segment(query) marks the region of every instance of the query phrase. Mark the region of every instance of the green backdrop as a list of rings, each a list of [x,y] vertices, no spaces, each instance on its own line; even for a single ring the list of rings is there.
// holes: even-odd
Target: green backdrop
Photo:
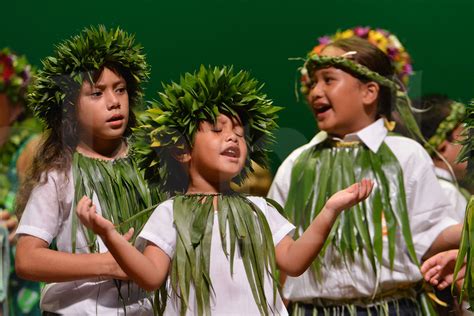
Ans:
[[[9,46],[20,53],[26,54],[33,64],[39,65],[41,58],[50,54],[55,43],[79,32],[84,26],[102,24],[109,26],[120,26],[136,35],[145,48],[152,68],[152,78],[147,87],[147,99],[153,98],[162,81],[178,80],[180,73],[197,69],[200,64],[220,65],[229,64],[251,71],[259,80],[266,83],[265,91],[277,104],[286,108],[280,115],[280,128],[272,157],[274,169],[296,147],[308,141],[314,133],[315,125],[312,115],[303,101],[296,101],[295,94],[296,67],[301,63],[287,60],[291,57],[302,57],[316,42],[319,36],[358,25],[367,25],[389,29],[396,34],[412,56],[416,76],[410,86],[412,96],[432,92],[445,93],[457,100],[466,101],[473,97],[474,45],[472,19],[474,15],[474,0],[332,0],[328,1],[230,0],[199,1],[195,0],[165,1],[140,0],[126,1],[102,1],[96,0],[68,1],[50,0],[36,1],[4,0],[0,7],[2,12],[0,46]]]

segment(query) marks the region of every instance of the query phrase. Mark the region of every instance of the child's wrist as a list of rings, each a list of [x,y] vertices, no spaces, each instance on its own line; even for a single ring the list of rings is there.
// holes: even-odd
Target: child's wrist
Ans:
[[[332,222],[334,222],[342,211],[326,206],[324,206],[320,213],[323,216],[328,220]]]
[[[113,229],[108,229],[104,231],[100,234],[99,235],[102,239],[104,242],[112,240],[112,239],[117,236],[114,235],[120,235],[115,228],[111,228]]]

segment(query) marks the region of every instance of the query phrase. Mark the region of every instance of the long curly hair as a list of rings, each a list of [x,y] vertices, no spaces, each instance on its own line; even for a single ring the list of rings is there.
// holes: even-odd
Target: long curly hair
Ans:
[[[32,190],[38,185],[46,182],[48,173],[53,170],[63,174],[68,181],[67,176],[71,166],[72,158],[74,152],[79,141],[77,129],[78,124],[75,104],[76,105],[81,85],[71,82],[72,86],[68,87],[66,97],[63,103],[69,105],[63,107],[62,111],[56,115],[55,122],[50,129],[46,130],[42,138],[38,151],[35,156],[17,195],[16,206],[16,213],[19,218],[25,208]],[[108,68],[116,74],[124,78],[127,84],[127,91],[129,96],[129,100],[133,102],[137,89],[136,82],[129,71],[121,65],[112,63],[108,63],[103,65],[99,70],[92,71],[87,75],[83,77],[92,84],[98,80],[103,72],[104,68]],[[123,137],[129,136],[133,127],[136,125],[136,118],[132,109],[135,104],[130,104],[128,124]]]

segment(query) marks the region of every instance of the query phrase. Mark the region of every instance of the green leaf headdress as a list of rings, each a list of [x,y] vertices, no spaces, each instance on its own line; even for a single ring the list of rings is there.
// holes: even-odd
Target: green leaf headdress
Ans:
[[[142,99],[143,92],[140,87],[142,83],[148,79],[149,71],[141,46],[135,43],[134,36],[119,28],[108,30],[101,24],[98,28],[92,27],[86,28],[78,35],[72,37],[56,46],[56,50],[53,56],[48,57],[42,60],[43,69],[38,72],[28,97],[29,104],[36,116],[46,124],[46,128],[57,126],[61,119],[62,113],[66,111],[66,107],[73,106],[82,83],[86,80],[93,82],[93,76],[105,66],[115,67],[127,73],[127,88],[131,106],[139,104]]]
[[[12,103],[23,102],[25,97],[25,93],[32,76],[32,68],[25,56],[19,56],[14,53],[8,48],[0,49],[0,93],[6,93],[7,96]]]
[[[202,67],[194,74],[188,73],[181,77],[179,83],[163,84],[163,92],[159,93],[160,100],[151,102],[151,107],[143,118],[143,125],[136,131],[138,138],[142,138],[138,151],[143,157],[141,165],[145,170],[145,175],[151,182],[159,185],[167,192],[183,191],[187,189],[186,184],[181,181],[176,181],[180,166],[172,156],[169,151],[178,148],[192,149],[196,131],[201,121],[215,122],[218,115],[223,114],[240,117],[246,130],[245,138],[248,150],[248,155],[245,166],[241,172],[233,181],[238,184],[252,171],[251,160],[264,167],[268,166],[266,156],[268,143],[273,140],[272,131],[277,127],[276,120],[280,108],[273,105],[271,100],[261,91],[262,85],[247,72],[241,71],[235,73],[232,67]]]
[[[428,143],[425,145],[425,149],[431,154],[433,154],[433,148],[437,148],[444,141],[445,141],[455,128],[460,124],[461,124],[466,114],[466,108],[464,104],[458,102],[454,102],[449,105],[450,109],[449,115],[439,124],[434,134],[428,139]]]
[[[466,176],[468,183],[474,183],[474,99],[468,104],[467,104],[465,109],[466,111],[464,119],[465,127],[463,134],[464,138],[461,142],[463,146],[457,158],[457,162],[468,162],[468,170]]]

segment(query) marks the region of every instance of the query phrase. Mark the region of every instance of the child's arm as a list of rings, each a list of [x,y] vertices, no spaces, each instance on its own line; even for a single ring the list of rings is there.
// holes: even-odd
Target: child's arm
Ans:
[[[119,279],[127,279],[127,275],[124,273],[110,253],[84,254],[75,254],[57,251],[49,249],[47,242],[37,237],[26,235],[22,235],[17,244],[15,262],[15,269],[17,274],[22,278],[35,281],[50,282],[64,282],[96,277],[112,278]],[[131,238],[131,234],[127,237]]]
[[[453,282],[454,276],[454,270],[457,257],[459,250],[455,249],[439,253],[430,258],[423,263],[421,267],[421,271],[424,277],[424,279],[432,285],[437,287],[438,289],[443,290]],[[465,267],[465,263],[459,272],[456,282],[458,286],[462,285],[462,280],[464,277],[466,265]]]
[[[82,223],[93,231],[102,238],[107,247],[127,275],[141,287],[148,291],[154,290],[160,287],[165,281],[167,277],[170,264],[170,259],[166,253],[157,246],[149,242],[146,247],[143,254],[134,247],[121,235],[116,230],[113,223],[96,213],[96,208],[88,197],[83,197],[79,202],[77,208],[77,213]]]
[[[321,211],[311,224],[299,239],[295,241],[289,236],[284,237],[278,244],[276,248],[276,259],[279,269],[290,276],[299,276],[309,267],[311,263],[320,251],[335,221],[342,210],[349,208],[368,197],[374,184],[369,180],[365,179],[358,183],[354,184],[348,188],[338,192],[329,199]]]
[[[460,243],[463,224],[456,224],[446,228],[438,235],[424,255],[423,259],[429,258],[440,252],[456,248],[459,248]]]

